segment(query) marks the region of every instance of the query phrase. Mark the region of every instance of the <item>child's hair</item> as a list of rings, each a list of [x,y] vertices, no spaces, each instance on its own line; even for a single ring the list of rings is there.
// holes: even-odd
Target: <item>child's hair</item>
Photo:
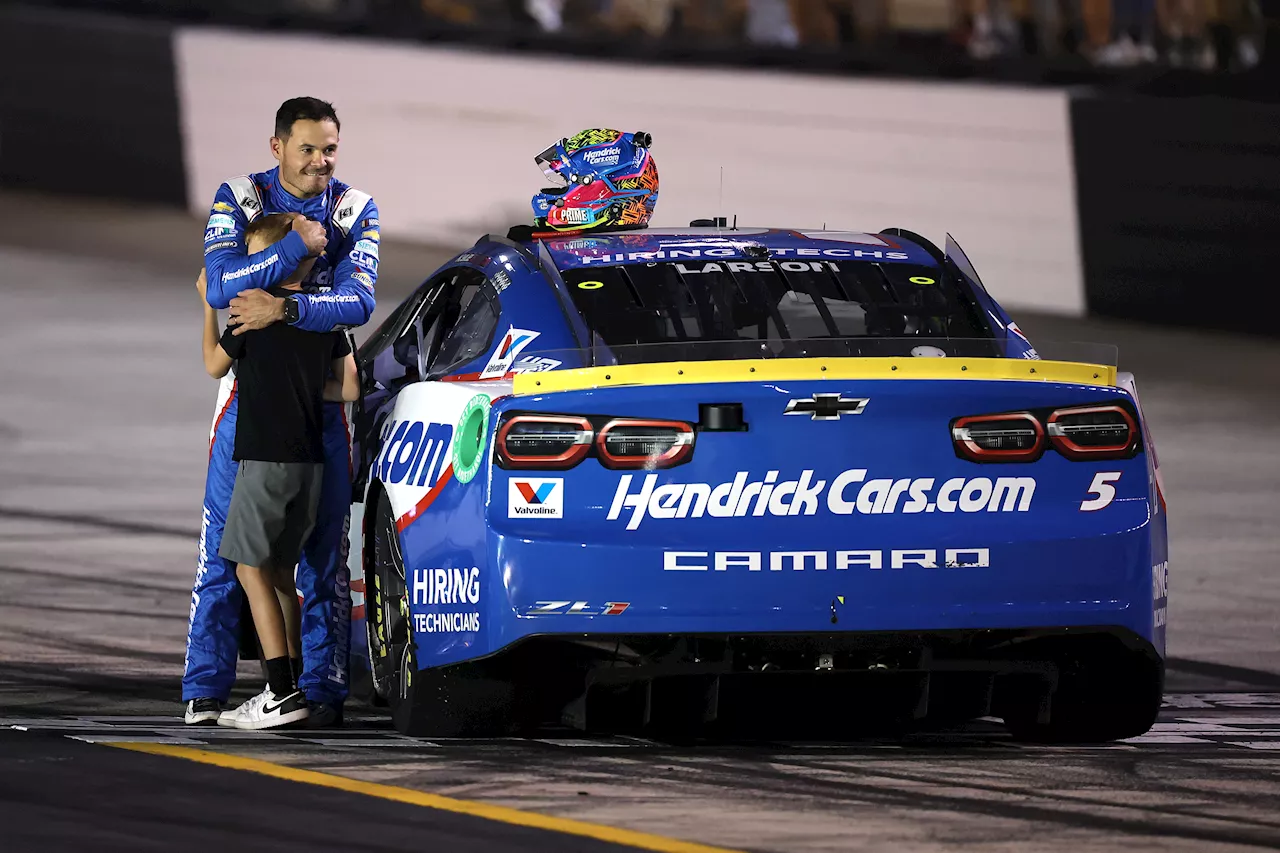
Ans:
[[[248,225],[245,232],[246,245],[251,238],[266,245],[271,245],[283,239],[292,229],[292,219],[299,214],[278,213],[260,216]]]
[[[259,251],[283,239],[291,232],[293,219],[304,218],[300,213],[277,213],[260,216],[248,225],[245,231],[246,249],[252,242],[260,244]],[[315,258],[308,258],[297,267],[282,284],[285,286],[296,285],[304,280],[312,268]]]

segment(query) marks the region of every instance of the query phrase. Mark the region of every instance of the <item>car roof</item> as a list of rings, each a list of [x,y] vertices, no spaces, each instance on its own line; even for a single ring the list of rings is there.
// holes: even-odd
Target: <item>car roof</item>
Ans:
[[[709,261],[767,257],[760,249],[768,249],[768,257],[780,261],[804,259],[854,260],[907,263],[937,268],[939,262],[929,250],[902,236],[816,229],[739,228],[691,227],[687,228],[658,228],[630,231],[614,231],[538,238],[546,247],[557,268],[563,271],[582,268],[662,261]]]

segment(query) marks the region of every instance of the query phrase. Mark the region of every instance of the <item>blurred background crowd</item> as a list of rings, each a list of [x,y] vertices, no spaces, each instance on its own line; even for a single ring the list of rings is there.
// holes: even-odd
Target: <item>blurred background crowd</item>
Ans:
[[[1258,64],[1263,47],[1265,23],[1259,0],[419,0],[424,14],[461,25],[482,26],[504,18],[552,32],[620,34],[652,39],[676,38],[796,49],[891,48],[896,45],[961,49],[976,60],[1012,55],[1073,56],[1099,66],[1129,66],[1154,62],[1203,70],[1242,70]],[[293,0],[311,8],[333,7],[352,0]]]
[[[713,60],[733,63],[829,67],[852,71],[949,76],[988,75],[1022,65],[1021,75],[1058,83],[1071,82],[1071,76],[1185,69],[1219,75],[1247,72],[1263,61],[1268,33],[1280,34],[1280,0],[33,0],[39,4],[149,14],[201,22],[329,29],[383,36],[476,40],[523,48],[549,42],[557,50],[640,59]]]

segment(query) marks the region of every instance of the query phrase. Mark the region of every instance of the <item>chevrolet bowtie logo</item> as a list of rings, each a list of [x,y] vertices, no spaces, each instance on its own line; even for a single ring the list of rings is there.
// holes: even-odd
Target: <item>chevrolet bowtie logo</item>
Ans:
[[[868,402],[867,398],[846,398],[837,393],[820,393],[808,398],[790,400],[784,412],[787,415],[800,415],[809,414],[813,420],[838,420],[842,414],[858,415],[862,413]]]

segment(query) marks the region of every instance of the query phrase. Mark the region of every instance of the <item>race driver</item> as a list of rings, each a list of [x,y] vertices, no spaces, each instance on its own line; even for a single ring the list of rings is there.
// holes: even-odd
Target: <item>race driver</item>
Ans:
[[[378,210],[371,196],[334,179],[341,125],[331,103],[303,96],[285,101],[278,110],[270,148],[279,165],[270,171],[232,178],[218,188],[203,239],[208,303],[216,309],[230,308],[229,322],[249,331],[280,321],[318,332],[362,326],[374,311],[380,235]],[[346,532],[351,495],[350,434],[344,405],[325,404],[325,466],[320,510],[297,569],[296,584],[302,596],[302,660],[298,683],[310,706],[309,726],[341,725],[343,703],[347,695],[351,612]],[[207,724],[219,721],[235,680],[242,599],[233,564],[217,556],[238,466],[232,459],[237,406],[235,380],[229,375],[223,379],[213,422],[196,576],[192,595],[183,689],[186,724]],[[307,219],[295,221],[292,233],[263,251],[248,255],[244,235],[246,226],[260,215],[299,212]],[[266,293],[308,257],[316,257],[302,293],[282,299]]]

